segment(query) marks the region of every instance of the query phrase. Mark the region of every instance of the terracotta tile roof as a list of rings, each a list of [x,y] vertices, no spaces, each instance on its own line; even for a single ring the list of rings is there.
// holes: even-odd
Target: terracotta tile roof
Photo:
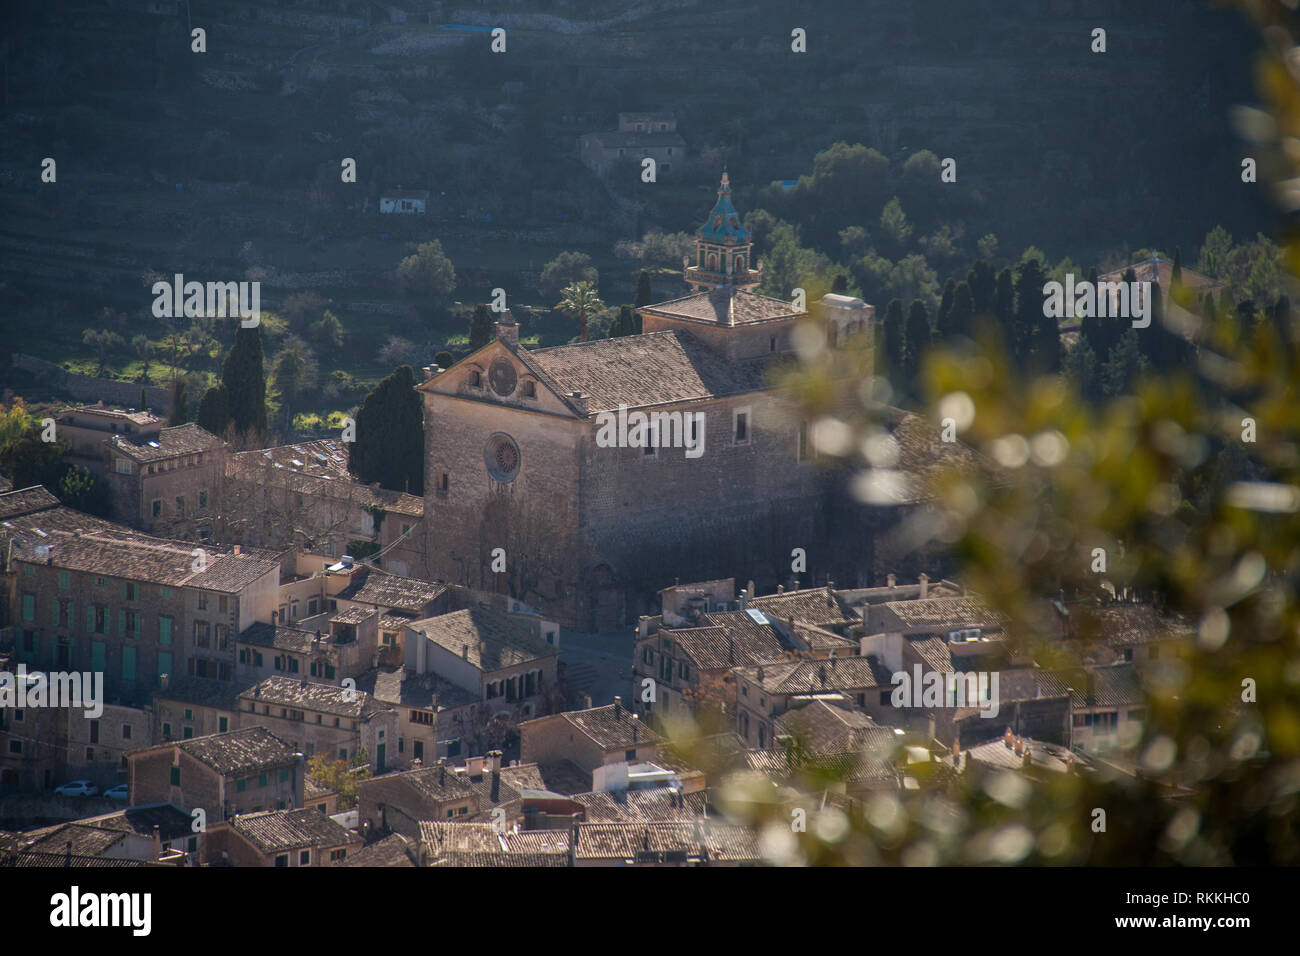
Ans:
[[[122,830],[72,823],[54,827],[44,831],[37,831],[38,838],[27,844],[25,849],[31,852],[55,854],[66,853],[68,844],[72,844],[71,852],[76,856],[98,857],[107,850],[122,842],[127,834]]]
[[[561,717],[590,738],[604,750],[623,750],[634,746],[661,742],[661,737],[647,726],[644,720],[634,718],[633,714],[620,704],[617,710],[613,704],[584,710],[564,712]]]
[[[821,660],[778,661],[741,668],[737,673],[746,680],[758,684],[766,693],[786,695],[828,691],[850,691],[892,686],[889,674],[874,657],[855,656]]]
[[[644,790],[602,791],[572,795],[572,799],[584,807],[586,822],[637,822],[679,820],[692,820],[705,812],[707,801],[705,792],[699,791],[674,797],[666,787]]]
[[[533,351],[528,357],[549,375],[562,395],[576,390],[587,394],[590,413],[616,409],[622,404],[634,408],[692,401],[759,390],[762,386],[762,368],[732,364],[687,332],[675,330],[612,338]]]
[[[330,639],[329,632],[321,632],[319,642],[315,631],[309,631],[286,625],[274,625],[264,622],[257,622],[236,637],[235,644],[248,644],[260,647],[290,651],[303,654],[309,653],[323,644],[328,644]]]
[[[415,614],[424,614],[425,607],[447,591],[445,585],[413,578],[402,577],[371,570],[363,581],[355,582],[338,594],[338,598],[375,606],[386,609],[395,609]]]
[[[244,729],[180,741],[174,745],[224,777],[242,776],[271,769],[295,766],[299,759],[289,745],[264,728],[252,727]]]
[[[872,740],[864,748],[840,753],[810,753],[800,754],[782,749],[748,751],[747,758],[750,768],[774,780],[787,781],[798,787],[824,789],[826,777],[847,783],[892,785],[897,778],[891,760],[891,750],[876,745]]]
[[[348,690],[337,685],[273,676],[267,678],[240,694],[240,701],[261,704],[277,705],[359,719],[391,709],[389,705],[376,701],[368,694],[359,690]]]
[[[501,851],[501,842],[492,824],[484,823],[433,821],[420,821],[419,825],[421,841],[430,855],[435,860],[449,853],[496,852]]]
[[[768,616],[820,627],[833,627],[860,621],[860,617],[832,591],[828,596],[826,588],[812,588],[758,597],[751,600],[749,606],[758,609]]]
[[[456,773],[452,767],[433,766],[381,776],[374,779],[389,781],[409,787],[425,799],[437,803],[467,799],[477,794],[475,788],[465,775]]]
[[[1105,666],[1088,668],[1082,680],[1072,681],[1071,704],[1075,708],[1120,707],[1138,705],[1144,700],[1143,689],[1139,672],[1130,662]]]
[[[893,746],[895,736],[891,728],[880,726],[867,715],[859,711],[851,710],[820,700],[797,703],[776,719],[776,734],[787,734],[798,739],[806,749],[820,753],[852,752],[866,745],[888,748]]]
[[[421,675],[407,674],[404,666],[391,669],[379,669],[368,671],[356,677],[358,690],[372,695],[376,700],[405,707],[441,711],[458,708],[478,703],[478,696],[436,675],[430,674]]]
[[[760,662],[780,659],[790,648],[773,626],[756,625],[744,612],[728,612],[724,614],[701,615],[701,620],[717,620],[721,623],[687,628],[661,628],[658,633],[660,638],[674,640],[700,669],[709,670],[743,666]],[[736,620],[735,613],[744,618],[744,622]]]
[[[1195,634],[1195,626],[1182,616],[1163,615],[1151,604],[1135,604],[1117,603],[1098,607],[1071,605],[1071,633],[1077,637],[1103,640],[1109,647],[1123,647],[1170,640],[1191,640]]]
[[[859,642],[855,639],[843,636],[824,628],[806,624],[794,623],[789,628],[794,638],[801,643],[809,650],[815,651],[822,650],[847,650],[851,656],[856,654]]]
[[[159,837],[164,842],[193,836],[192,828],[193,820],[190,814],[172,804],[160,803],[136,806],[107,815],[91,818],[85,821],[103,829],[131,832],[141,836],[152,837],[154,825],[159,828]]]
[[[577,825],[578,834],[576,856],[579,860],[636,860],[641,855],[658,854],[683,856],[687,859],[694,859],[706,854],[711,861],[757,863],[761,858],[757,843],[757,833],[751,828],[717,821],[697,819],[689,822],[672,821],[624,823],[581,823]]]
[[[994,740],[965,748],[960,759],[963,773],[966,768],[966,759],[972,759],[977,763],[996,768],[1010,770],[1025,770],[1022,756],[1015,753],[1013,746],[1008,748],[1001,736]],[[1029,748],[1032,767],[1063,773],[1068,771],[1069,751],[1061,746],[1024,738]],[[943,758],[944,764],[955,765],[954,754]]]
[[[331,864],[340,867],[366,867],[411,868],[416,866],[411,856],[416,852],[414,844],[401,834],[393,833],[356,851],[349,852],[345,858]]]
[[[61,506],[60,500],[41,485],[37,485],[0,494],[0,520],[16,517]]]
[[[593,782],[591,773],[570,760],[564,759],[556,761],[540,764],[538,768],[546,791],[563,795],[570,795],[590,792]]]
[[[329,621],[349,624],[361,624],[373,616],[377,618],[378,610],[370,607],[351,606],[347,607],[341,607],[329,617]]]
[[[181,425],[162,428],[155,438],[138,444],[126,436],[115,436],[109,440],[110,446],[125,456],[137,462],[146,463],[187,455],[199,454],[223,448],[225,443],[193,422]]]
[[[969,597],[931,598],[916,600],[887,602],[877,606],[893,613],[905,628],[913,630],[931,629],[936,631],[972,627],[1001,627],[1006,617],[989,607],[980,598]]]
[[[360,482],[348,470],[348,452],[343,442],[333,439],[324,439],[231,454],[227,461],[227,475],[234,479],[293,488],[304,494],[320,495],[338,500],[349,500],[358,507],[367,506],[378,507],[388,512],[415,517],[423,517],[423,499],[406,493],[380,488]]]
[[[790,302],[729,287],[720,288],[642,307],[639,311],[650,314],[717,325],[748,325],[767,321],[797,319],[799,314],[793,312]]]
[[[194,544],[142,536],[125,536],[97,531],[81,534],[63,530],[52,530],[45,535],[25,534],[13,541],[12,554],[15,559],[37,564],[46,564],[63,569],[175,587],[189,586],[225,593],[237,593],[266,575],[279,573],[279,563],[240,554],[207,551],[206,569],[198,573],[192,569]],[[49,547],[48,559],[37,551],[37,547]]]
[[[955,671],[947,637],[931,636],[922,638],[908,640],[909,644],[922,658],[929,670],[941,673],[949,673]]]
[[[311,847],[318,848],[336,847],[358,840],[352,833],[317,809],[309,809],[268,811],[237,815],[229,821],[232,828],[261,851],[271,853]]]
[[[79,855],[73,854],[70,859],[65,853],[41,853],[20,851],[13,859],[12,866],[28,868],[62,868],[70,866],[76,868],[129,868],[155,866],[156,864],[141,860]]]
[[[409,627],[457,657],[465,656],[469,663],[483,671],[490,672],[516,665],[558,656],[558,650],[543,639],[532,635],[526,624],[503,612],[488,608],[477,607],[412,622]]]
[[[212,679],[192,677],[169,677],[167,687],[156,689],[153,693],[155,702],[161,700],[200,705],[230,711],[238,710],[238,698],[242,686],[231,682]]]

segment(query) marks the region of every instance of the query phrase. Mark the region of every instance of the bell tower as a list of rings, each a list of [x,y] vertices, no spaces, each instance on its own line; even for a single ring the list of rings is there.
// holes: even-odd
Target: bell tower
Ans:
[[[761,262],[753,268],[752,243],[731,200],[731,191],[728,174],[723,170],[717,200],[706,222],[697,230],[695,263],[691,263],[689,257],[684,258],[684,281],[696,292],[726,287],[749,292],[761,282]]]

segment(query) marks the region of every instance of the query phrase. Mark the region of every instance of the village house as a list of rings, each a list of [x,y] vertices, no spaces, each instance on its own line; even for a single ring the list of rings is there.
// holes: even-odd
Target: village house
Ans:
[[[503,829],[513,828],[523,821],[523,797],[513,772],[502,766],[501,751],[490,751],[485,758],[473,758],[462,768],[450,767],[441,759],[433,766],[375,777],[361,783],[358,794],[358,810],[361,821],[382,833],[396,832],[418,840],[420,821],[449,820],[469,823],[490,822]]]
[[[202,808],[209,823],[229,818],[232,814],[301,806],[305,771],[304,757],[264,727],[254,726],[225,733],[163,744],[128,753],[130,804],[169,803],[188,811]]]
[[[212,537],[215,519],[221,512],[227,450],[224,441],[193,423],[164,427],[161,419],[149,412],[108,408],[101,403],[95,406],[69,407],[62,412],[56,422],[56,435],[71,442],[70,460],[103,477],[109,486],[113,519],[135,528],[160,536],[191,540],[206,540]]]
[[[520,721],[549,711],[557,693],[556,673],[558,649],[541,636],[542,622],[534,616],[508,613],[490,608],[474,607],[413,622],[407,626],[405,641],[406,670],[413,675],[433,674],[475,695],[480,703],[470,723],[465,721],[463,710],[451,716],[450,726],[438,728],[438,743],[462,741],[461,753],[476,753],[503,742],[506,734]]]
[[[391,705],[377,701],[364,692],[329,684],[276,676],[267,678],[240,694],[240,726],[262,726],[289,742],[290,747],[308,757],[318,754],[353,764],[364,755],[366,762],[377,775],[388,767],[388,750],[397,737],[397,712]]]
[[[359,851],[363,845],[361,837],[313,808],[277,810],[239,814],[210,828],[204,848],[203,863],[237,866],[284,867],[323,867],[344,860],[349,853]]]
[[[595,775],[608,765],[656,761],[662,738],[634,713],[623,706],[621,698],[615,697],[613,705],[559,713],[525,722],[520,725],[521,760],[526,763],[537,763],[549,788],[556,765],[569,767],[585,785],[572,792],[591,792]]]
[[[618,129],[614,131],[589,133],[579,138],[579,156],[582,162],[599,175],[608,175],[620,160],[632,160],[639,166],[644,158],[654,158],[658,172],[669,172],[675,164],[679,166],[685,163],[687,157],[686,142],[677,131],[677,122],[674,114],[667,112],[621,112],[618,118]]]

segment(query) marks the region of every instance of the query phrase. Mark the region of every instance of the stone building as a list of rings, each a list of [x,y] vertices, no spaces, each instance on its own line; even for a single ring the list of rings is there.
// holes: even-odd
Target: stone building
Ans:
[[[609,174],[620,161],[640,163],[644,158],[654,158],[658,172],[670,172],[675,165],[679,167],[685,163],[687,156],[686,142],[677,131],[677,123],[674,114],[665,112],[625,112],[619,114],[618,130],[587,133],[579,139],[579,155],[582,162],[601,176]]]
[[[511,594],[564,624],[592,630],[611,627],[650,607],[668,572],[704,579],[737,572],[767,589],[790,578],[792,547],[806,549],[809,575],[831,570],[832,559],[856,569],[869,565],[870,537],[827,503],[840,483],[812,462],[808,425],[768,377],[776,364],[791,360],[793,328],[805,317],[785,301],[750,292],[760,276],[752,261],[752,242],[732,207],[725,175],[712,214],[698,234],[698,257],[686,276],[695,293],[640,309],[643,334],[536,350],[520,346],[517,325],[505,314],[495,340],[447,370],[429,366],[419,387],[425,403],[427,578]],[[870,328],[873,309],[848,309],[855,327]]]

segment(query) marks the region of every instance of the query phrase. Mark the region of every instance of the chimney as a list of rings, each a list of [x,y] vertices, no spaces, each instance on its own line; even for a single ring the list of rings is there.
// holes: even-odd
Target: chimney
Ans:
[[[926,573],[922,572],[919,577],[920,591],[919,598],[923,600],[928,597],[929,577]]]
[[[827,604],[828,607],[834,607],[835,604],[833,590],[833,582],[828,579],[825,588],[825,592]]]
[[[615,695],[613,699],[613,712],[616,719],[621,720],[622,716],[621,696]]]
[[[764,681],[764,670],[762,665],[758,665],[756,675],[757,679],[760,684]]]
[[[590,398],[586,393],[579,391],[571,391],[568,396],[571,403],[578,411],[582,415],[586,417],[589,413]]]
[[[233,547],[233,551],[234,555],[241,555],[241,545],[235,544]]]
[[[512,349],[518,346],[518,326],[508,310],[501,314],[497,324],[497,337],[503,344]]]
[[[446,780],[446,767],[445,758],[440,758],[438,762],[439,770],[439,787],[445,786]]]
[[[1015,754],[1020,755],[1024,753],[1024,745],[1023,738],[1016,734],[1014,741],[1013,750]]]
[[[590,695],[584,695],[584,709],[588,710],[592,709],[593,703],[592,699]]]
[[[1022,762],[1022,766],[1026,768],[1032,766],[1032,753],[1028,741],[1025,741],[1023,749]]]
[[[632,722],[632,741],[634,745],[638,743],[639,716],[635,713],[631,714]]]
[[[1008,726],[1005,731],[1003,739],[1004,745],[1008,749],[1012,749],[1014,741],[1014,736],[1010,727]]]
[[[778,583],[777,588],[777,594],[781,594],[784,593],[784,586]]]
[[[499,773],[502,764],[503,752],[499,750],[488,751],[488,763],[492,773]]]
[[[741,611],[746,610],[748,597],[746,590],[742,588],[739,593],[738,604]]]
[[[493,804],[498,803],[500,798],[500,769],[502,754],[501,750],[489,751],[491,771],[491,784],[490,799]]]
[[[887,586],[891,589],[896,588],[896,575],[892,573],[887,575]]]
[[[161,858],[162,847],[160,835],[160,827],[155,824],[152,828],[151,836],[153,860],[157,861]]]
[[[469,644],[462,644],[462,656],[463,660],[468,660]]]
[[[961,749],[960,742],[959,738],[955,738],[953,744],[952,749],[952,753],[955,758],[959,757],[961,753]]]

